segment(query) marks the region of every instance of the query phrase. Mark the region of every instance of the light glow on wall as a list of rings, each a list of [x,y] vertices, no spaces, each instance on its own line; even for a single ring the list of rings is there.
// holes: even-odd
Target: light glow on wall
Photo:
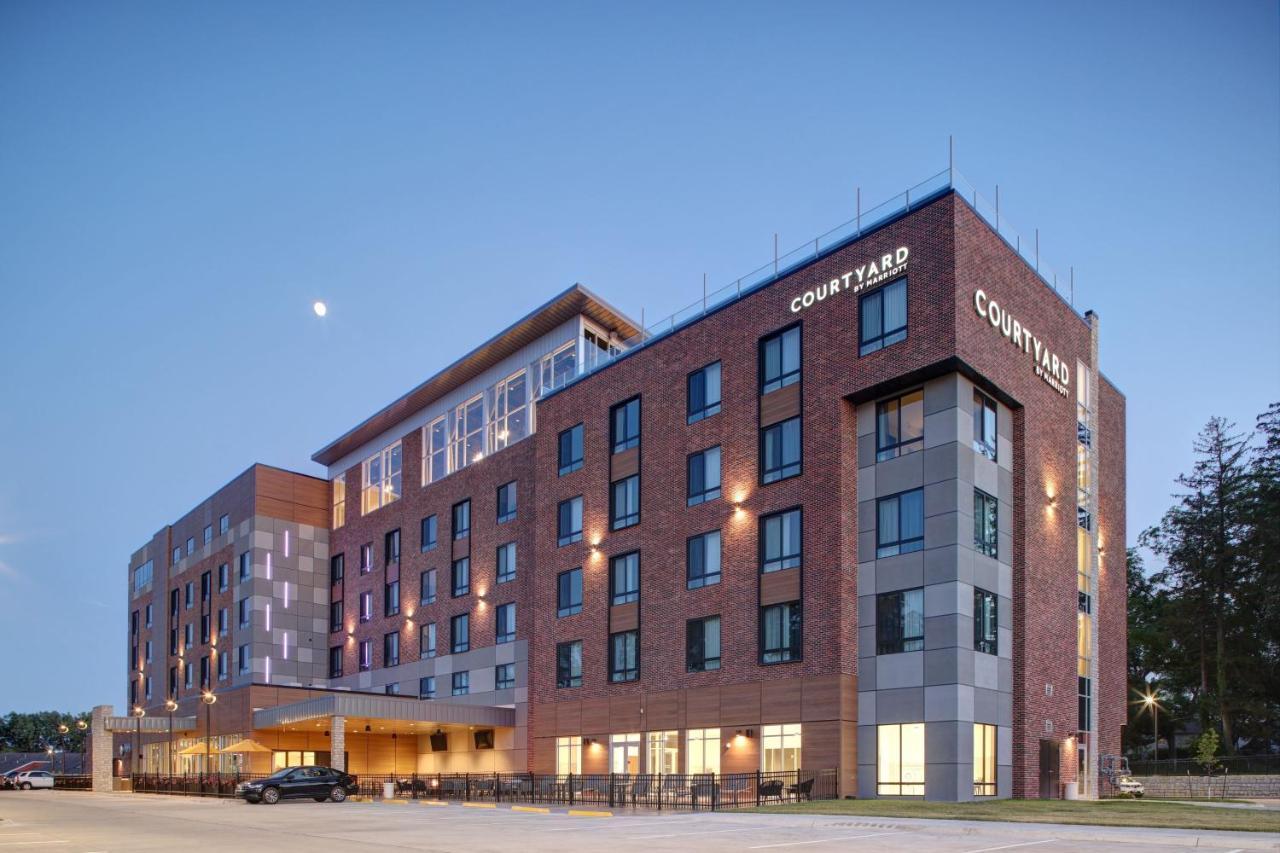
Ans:
[[[283,535],[283,554],[286,558],[289,556],[290,546],[290,531],[286,529]]]

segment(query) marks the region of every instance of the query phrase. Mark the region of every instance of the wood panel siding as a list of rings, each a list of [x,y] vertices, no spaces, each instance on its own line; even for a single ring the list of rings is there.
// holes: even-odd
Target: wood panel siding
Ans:
[[[795,383],[772,391],[760,397],[760,426],[763,428],[799,415],[801,410],[800,383]]]
[[[800,600],[800,569],[796,568],[767,573],[760,576],[760,604],[763,606]]]
[[[611,606],[609,612],[609,629],[611,633],[634,630],[638,629],[639,602],[630,602],[622,605]]]
[[[639,448],[635,447],[612,455],[610,461],[610,481],[613,482],[633,475],[639,472]]]

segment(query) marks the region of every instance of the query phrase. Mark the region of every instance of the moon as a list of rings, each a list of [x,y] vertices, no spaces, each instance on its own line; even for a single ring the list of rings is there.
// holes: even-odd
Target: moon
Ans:
[[[313,305],[313,310],[317,317],[325,317],[327,313],[327,305],[322,301],[316,301]]]

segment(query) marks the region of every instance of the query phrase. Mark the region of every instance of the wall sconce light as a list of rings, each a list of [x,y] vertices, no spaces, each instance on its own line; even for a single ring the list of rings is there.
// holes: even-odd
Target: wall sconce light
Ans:
[[[595,739],[588,737],[582,737],[582,745],[585,747],[591,747],[597,745],[597,741]]]

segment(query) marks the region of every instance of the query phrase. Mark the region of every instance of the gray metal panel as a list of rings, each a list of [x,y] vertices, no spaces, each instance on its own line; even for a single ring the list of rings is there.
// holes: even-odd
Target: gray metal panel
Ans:
[[[269,728],[324,717],[338,716],[451,724],[515,727],[515,709],[481,705],[467,705],[438,701],[425,701],[407,697],[354,694],[333,694],[253,712],[254,729]]]

